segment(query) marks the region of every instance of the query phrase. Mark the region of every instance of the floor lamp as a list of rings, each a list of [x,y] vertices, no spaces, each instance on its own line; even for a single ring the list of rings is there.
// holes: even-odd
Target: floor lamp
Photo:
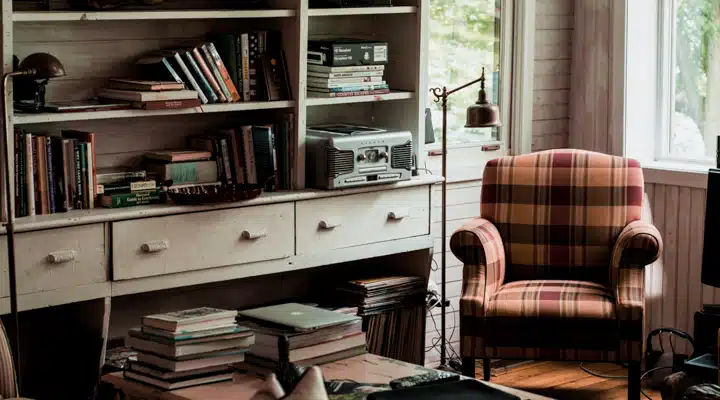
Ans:
[[[446,87],[430,89],[435,98],[435,102],[440,102],[442,109],[442,174],[443,180],[441,184],[441,292],[441,344],[440,348],[441,354],[441,365],[446,365],[446,324],[445,320],[446,304],[446,203],[447,177],[447,100],[449,96],[478,82],[481,83],[478,99],[476,103],[467,108],[465,128],[497,127],[501,126],[500,114],[498,106],[490,103],[487,98],[487,94],[485,90],[485,70],[483,67],[481,77],[449,91]]]
[[[11,343],[11,347],[13,358],[13,364],[17,377],[17,386],[20,387],[19,366],[20,361],[19,338],[19,319],[17,301],[16,268],[14,241],[14,228],[15,208],[10,195],[14,180],[13,167],[14,151],[10,146],[10,135],[14,133],[10,128],[9,118],[10,104],[14,104],[8,92],[8,84],[11,77],[19,77],[38,80],[65,76],[65,69],[58,59],[48,53],[34,53],[25,58],[18,66],[16,71],[6,73],[3,77],[3,105],[4,121],[3,144],[4,158],[3,163],[5,186],[4,198],[6,207],[7,220],[5,224],[7,233],[8,266],[11,315],[13,322],[14,336]]]

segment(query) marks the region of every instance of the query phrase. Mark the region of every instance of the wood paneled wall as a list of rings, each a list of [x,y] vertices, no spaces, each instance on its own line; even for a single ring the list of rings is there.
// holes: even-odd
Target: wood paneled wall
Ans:
[[[574,15],[573,0],[537,0],[536,13],[533,120],[532,129],[533,133],[532,150],[536,151],[554,148],[568,147],[569,137],[569,94],[571,79],[571,64]]]

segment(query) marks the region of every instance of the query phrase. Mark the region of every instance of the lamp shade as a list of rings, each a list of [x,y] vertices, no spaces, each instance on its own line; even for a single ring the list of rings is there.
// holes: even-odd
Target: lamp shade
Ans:
[[[487,94],[485,90],[485,69],[483,68],[480,80],[481,86],[476,103],[469,107],[466,112],[466,128],[497,127],[502,125],[500,115],[499,107],[489,102],[487,98]]]
[[[18,69],[31,72],[27,76],[37,79],[45,79],[65,76],[66,74],[64,67],[60,61],[55,57],[46,53],[35,53],[28,56],[19,64]]]

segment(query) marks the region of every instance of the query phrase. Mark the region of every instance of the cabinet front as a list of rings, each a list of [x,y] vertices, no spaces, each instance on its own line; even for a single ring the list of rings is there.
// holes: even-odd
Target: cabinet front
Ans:
[[[113,223],[112,231],[113,265],[113,280],[120,280],[175,273],[187,271],[290,257],[294,252],[294,216],[292,203],[287,203],[194,213],[119,222]]]

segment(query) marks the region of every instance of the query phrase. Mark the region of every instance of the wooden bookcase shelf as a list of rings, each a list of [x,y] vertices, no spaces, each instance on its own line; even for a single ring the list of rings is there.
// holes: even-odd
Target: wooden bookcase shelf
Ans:
[[[83,121],[109,119],[116,119],[191,114],[217,113],[259,110],[290,108],[295,106],[295,101],[269,101],[267,102],[245,102],[210,104],[205,104],[200,107],[180,109],[154,110],[141,110],[137,109],[121,110],[60,113],[15,114],[13,118],[13,124],[32,124],[75,121]]]
[[[42,11],[14,12],[12,18],[14,22],[48,22],[71,21],[112,21],[135,20],[190,20],[259,18],[279,18],[294,17],[296,14],[295,10],[287,9],[269,10],[186,10],[146,11],[101,11],[95,12],[73,11]]]
[[[308,15],[312,17],[315,16],[332,16],[355,15],[371,15],[394,14],[411,14],[417,12],[417,7],[413,6],[398,6],[394,7],[363,7],[341,8],[332,8],[308,9]]]

